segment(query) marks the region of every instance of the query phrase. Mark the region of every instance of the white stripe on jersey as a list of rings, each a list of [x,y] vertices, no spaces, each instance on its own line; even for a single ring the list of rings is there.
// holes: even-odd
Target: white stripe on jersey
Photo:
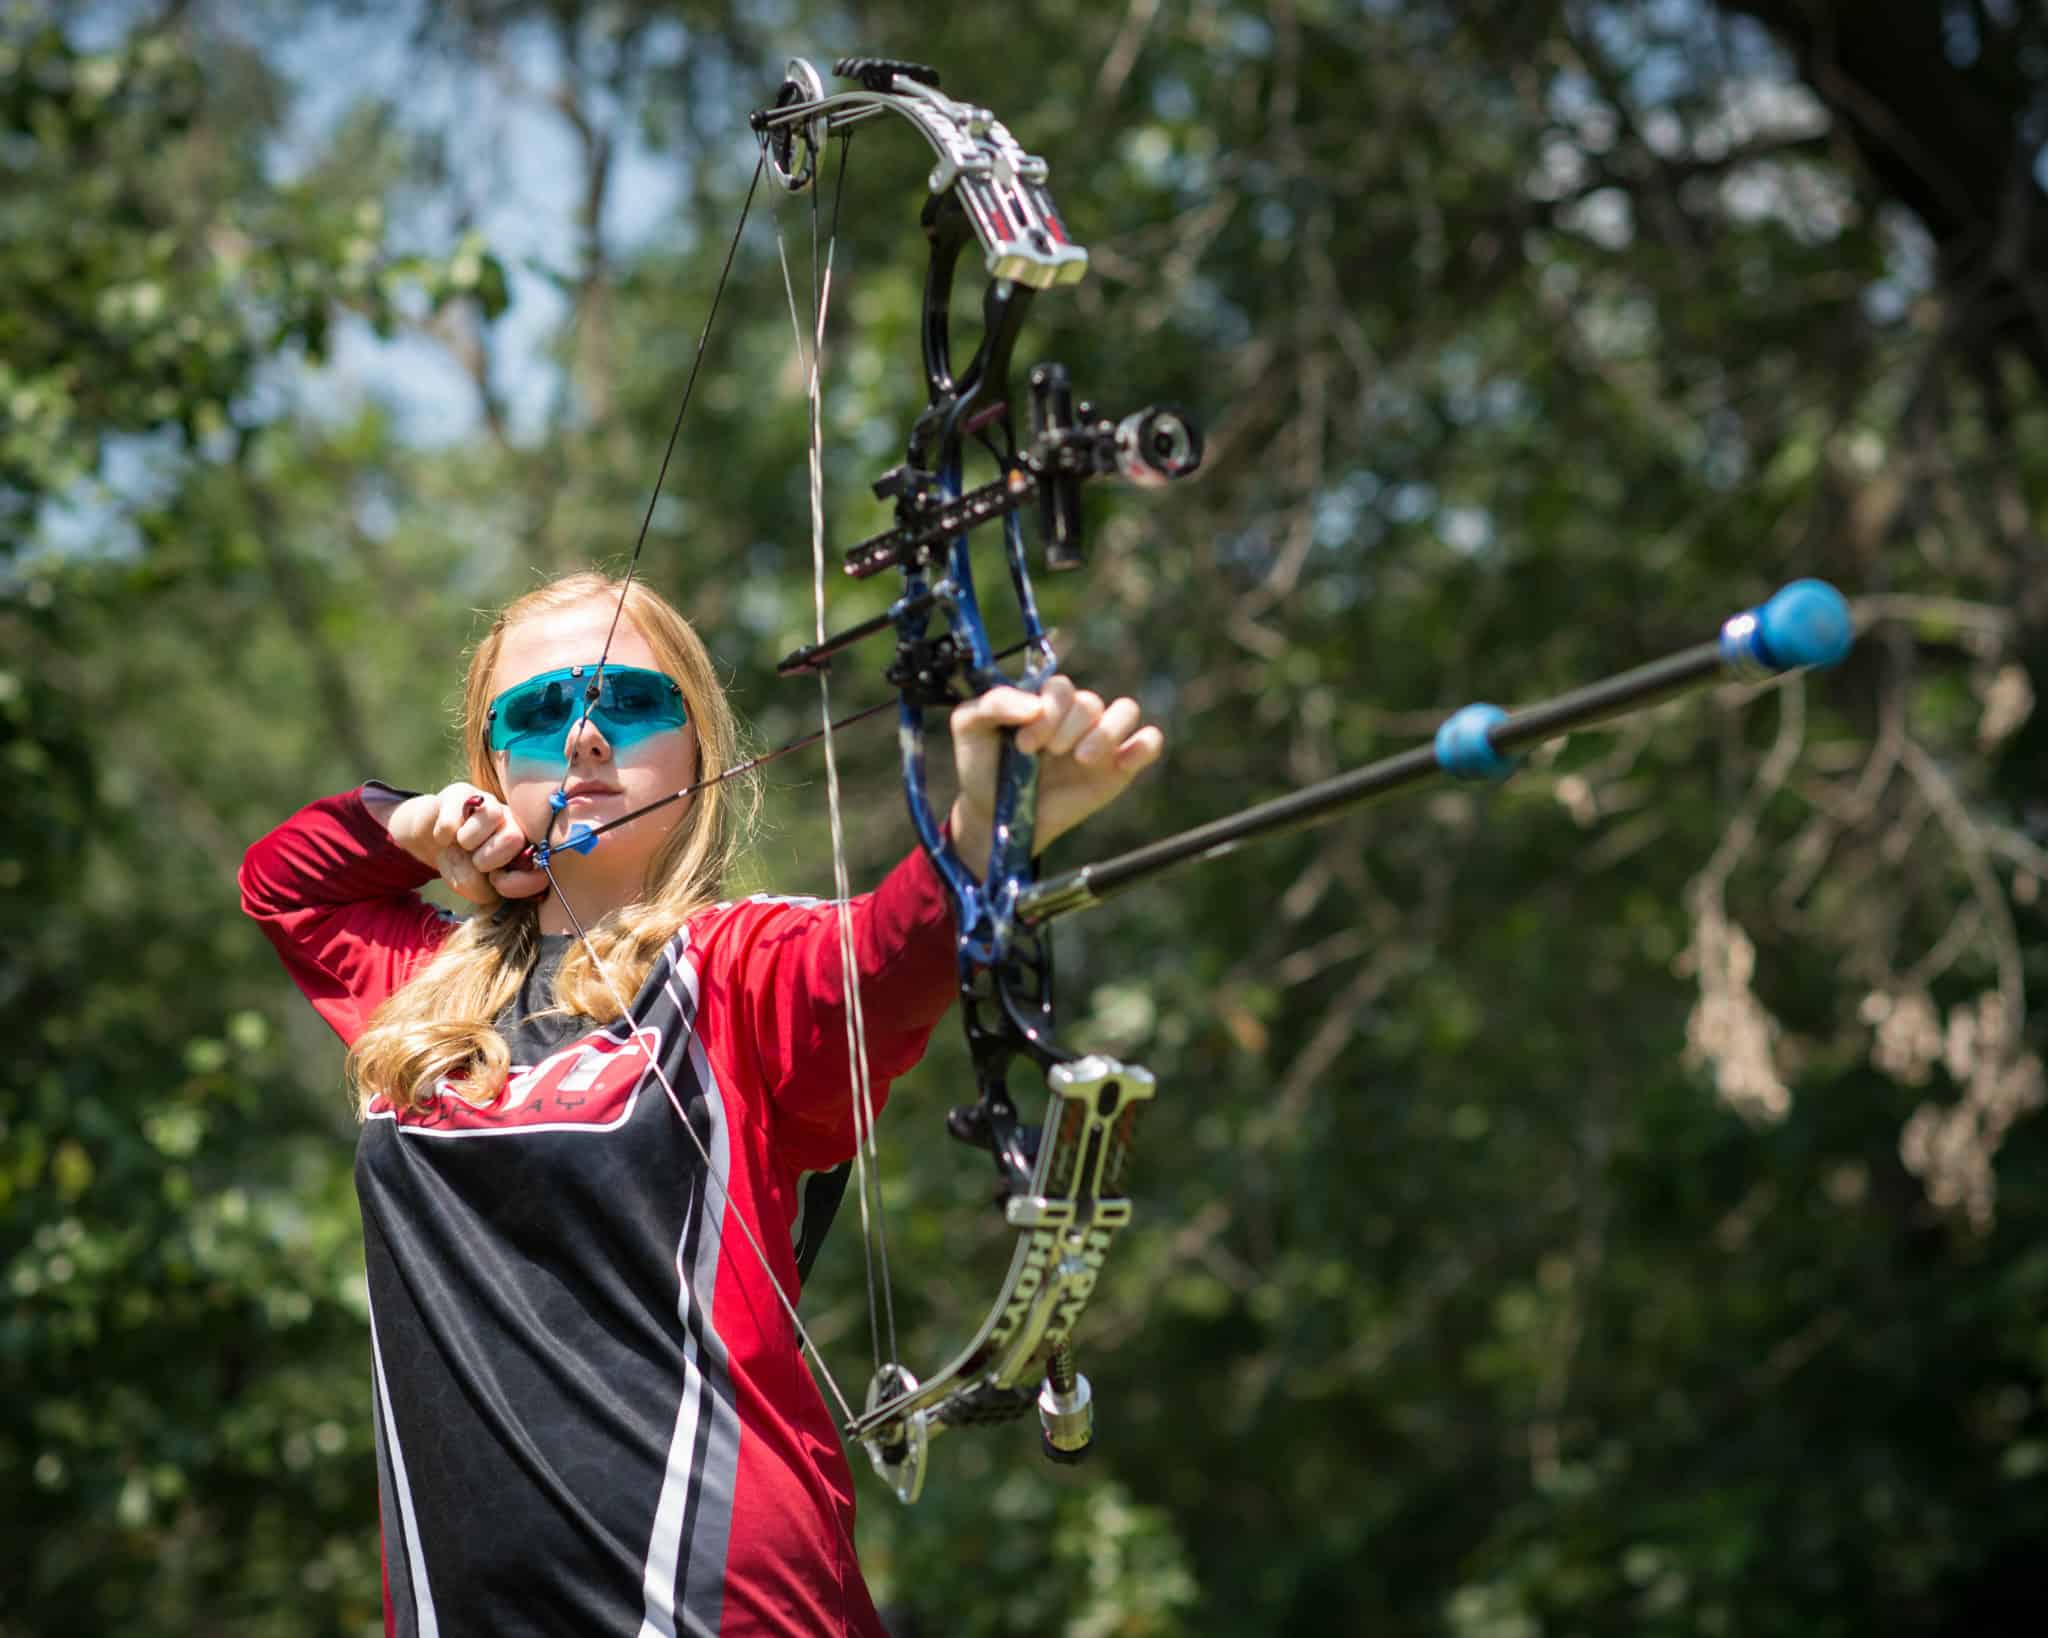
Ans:
[[[376,1378],[378,1399],[407,1550],[408,1564],[418,1623],[417,1638],[438,1638],[438,1622],[426,1573],[416,1515],[377,1336],[374,1305],[369,1312],[374,1371]]]

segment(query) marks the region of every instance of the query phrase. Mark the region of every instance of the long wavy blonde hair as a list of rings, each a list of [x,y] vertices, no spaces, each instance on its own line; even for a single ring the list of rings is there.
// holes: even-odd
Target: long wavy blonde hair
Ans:
[[[515,900],[465,919],[424,967],[379,1007],[350,1049],[348,1071],[360,1118],[376,1096],[401,1109],[416,1106],[443,1078],[455,1078],[472,1101],[490,1102],[509,1076],[509,1052],[494,1020],[516,993],[539,948],[539,898]],[[759,789],[750,776],[702,788],[652,860],[639,898],[588,927],[590,948],[579,940],[566,952],[553,982],[557,1010],[607,1023],[621,1013],[612,986],[628,998],[637,992],[660,952],[691,914],[712,902],[753,818]],[[470,657],[463,694],[461,733],[469,780],[502,799],[505,793],[485,738],[492,680],[506,632],[528,618],[597,598],[624,599],[624,616],[651,646],[660,669],[680,683],[697,739],[697,780],[711,779],[734,765],[739,755],[738,729],[711,659],[700,638],[679,612],[645,585],[587,571],[550,581],[502,609]]]

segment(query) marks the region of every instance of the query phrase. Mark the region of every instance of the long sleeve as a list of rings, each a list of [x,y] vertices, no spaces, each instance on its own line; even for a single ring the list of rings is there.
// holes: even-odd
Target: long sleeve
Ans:
[[[455,923],[417,893],[436,874],[393,842],[365,802],[365,787],[317,800],[248,848],[239,875],[243,911],[255,919],[312,1005],[346,1042],[353,1042],[374,1010],[435,951]]]
[[[731,1036],[753,1050],[753,1076],[772,1099],[780,1147],[806,1167],[835,1166],[853,1154],[850,1068],[836,903],[813,900],[753,899],[725,908],[694,932],[715,993],[737,1011]],[[953,910],[937,874],[921,851],[913,851],[873,891],[850,902],[870,1079],[880,1100],[887,1082],[914,1066],[957,991]]]

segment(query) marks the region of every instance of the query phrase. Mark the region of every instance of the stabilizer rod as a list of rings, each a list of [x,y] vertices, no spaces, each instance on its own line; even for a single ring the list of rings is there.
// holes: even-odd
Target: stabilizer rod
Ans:
[[[1825,582],[1808,579],[1791,582],[1760,607],[1737,614],[1723,624],[1719,638],[1509,714],[1484,703],[1466,706],[1446,720],[1432,742],[1112,858],[1053,876],[1023,888],[1015,905],[1018,920],[1034,926],[1089,907],[1171,867],[1227,854],[1246,841],[1321,823],[1355,807],[1439,775],[1498,780],[1512,771],[1512,752],[1635,710],[1695,687],[1732,676],[1765,677],[1839,663],[1853,642],[1853,624],[1846,600]]]

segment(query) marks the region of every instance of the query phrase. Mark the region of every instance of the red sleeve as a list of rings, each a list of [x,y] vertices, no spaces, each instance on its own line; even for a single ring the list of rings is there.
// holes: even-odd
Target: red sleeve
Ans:
[[[710,994],[729,997],[736,1050],[753,1052],[753,1069],[773,1102],[777,1147],[790,1162],[807,1169],[837,1165],[853,1156],[852,1092],[836,904],[824,901],[755,899],[724,907],[695,933],[711,979]],[[956,943],[952,905],[923,851],[912,851],[873,892],[852,899],[851,907],[870,1080],[879,1108],[890,1082],[922,1058],[932,1029],[957,995]]]
[[[416,892],[436,874],[393,842],[357,790],[314,801],[248,849],[239,874],[242,909],[257,921],[301,991],[346,1043],[354,1041],[377,1006],[412,975],[444,939],[455,922]]]

